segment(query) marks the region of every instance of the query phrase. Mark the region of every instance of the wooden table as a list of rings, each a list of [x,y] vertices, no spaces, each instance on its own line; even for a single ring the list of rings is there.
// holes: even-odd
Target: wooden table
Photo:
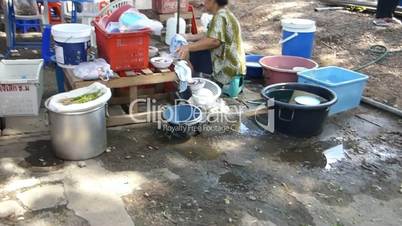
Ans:
[[[91,81],[85,81],[75,77],[72,69],[63,69],[65,77],[65,89],[70,90],[88,86],[95,82],[99,82],[112,89],[119,88],[129,88],[129,96],[117,97],[113,97],[110,101],[110,105],[118,105],[129,104],[138,99],[139,98],[162,98],[171,97],[172,93],[155,93],[144,96],[140,96],[138,92],[138,86],[161,84],[171,82],[175,82],[177,79],[176,73],[168,69],[156,72],[149,69],[142,70],[141,72],[125,71],[126,78],[115,74],[116,77],[111,79],[108,81],[97,80]],[[108,127],[139,123],[143,123],[135,120],[132,118],[141,119],[149,119],[153,120],[152,115],[159,113],[154,111],[146,112],[138,112],[138,104],[131,107],[130,112],[133,114],[128,114],[108,117]]]

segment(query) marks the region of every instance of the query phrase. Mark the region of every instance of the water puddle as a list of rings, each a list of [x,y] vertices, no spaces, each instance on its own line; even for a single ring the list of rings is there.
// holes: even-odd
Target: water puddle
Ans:
[[[326,151],[323,152],[324,157],[325,155],[326,161],[325,169],[331,169],[332,166],[331,165],[342,160],[346,158],[346,156],[343,144],[336,146],[326,150]]]
[[[280,160],[286,162],[297,164],[301,164],[303,166],[311,168],[319,167],[320,168],[324,168],[326,165],[326,159],[324,155],[320,152],[312,150],[294,149],[290,149],[292,150],[287,150],[279,154]]]
[[[303,146],[290,149],[280,153],[279,156],[280,160],[291,163],[300,164],[303,166],[311,168],[323,168],[328,170],[332,168],[334,164],[345,159],[346,157],[345,149],[343,144],[339,144],[328,148],[325,146],[329,145],[325,143],[319,143],[314,145],[303,147]]]
[[[251,181],[246,179],[246,178],[237,174],[233,172],[226,172],[228,173],[221,174],[219,177],[219,183],[230,189],[235,190],[248,191],[249,189],[248,185],[252,182]]]
[[[254,121],[254,116],[252,120],[248,118],[237,123],[232,126],[232,130],[239,133],[239,134],[247,136],[260,136],[265,134],[265,133]]]
[[[242,177],[238,176],[231,172],[228,172],[221,175],[220,175],[219,179],[219,183],[234,184],[241,184],[242,180]]]
[[[64,166],[64,161],[56,157],[54,154],[50,140],[41,140],[37,141],[28,143],[25,149],[26,152],[30,153],[30,156],[26,157],[26,159],[19,164],[23,167],[30,168],[35,171],[47,171],[56,170]]]

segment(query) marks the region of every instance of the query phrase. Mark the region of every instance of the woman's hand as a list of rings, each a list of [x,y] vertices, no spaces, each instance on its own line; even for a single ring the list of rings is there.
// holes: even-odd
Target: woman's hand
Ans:
[[[185,60],[189,59],[189,55],[190,53],[189,46],[187,45],[185,45],[183,46],[179,48],[178,48],[176,52],[177,52],[180,59]]]

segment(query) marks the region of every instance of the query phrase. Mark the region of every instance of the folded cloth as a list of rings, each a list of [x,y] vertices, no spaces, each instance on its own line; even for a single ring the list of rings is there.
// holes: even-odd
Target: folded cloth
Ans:
[[[177,53],[177,49],[178,49],[183,46],[188,44],[187,40],[181,35],[180,34],[176,34],[171,40],[170,50],[170,54],[175,58],[179,58],[178,54]]]
[[[187,62],[183,60],[176,62],[175,65],[175,71],[178,77],[180,82],[179,85],[179,93],[181,93],[187,90],[188,84],[188,83],[192,83],[194,82],[192,78],[192,71]]]

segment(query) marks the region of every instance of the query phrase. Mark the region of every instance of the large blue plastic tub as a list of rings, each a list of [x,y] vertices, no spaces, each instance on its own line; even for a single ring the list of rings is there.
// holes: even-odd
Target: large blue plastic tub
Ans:
[[[368,76],[363,74],[339,67],[332,66],[303,71],[298,73],[299,77],[298,81],[301,83],[313,84],[323,86],[328,88],[332,90],[336,93],[338,97],[338,103],[331,107],[329,115],[331,115],[349,110],[359,106],[368,78]]]

